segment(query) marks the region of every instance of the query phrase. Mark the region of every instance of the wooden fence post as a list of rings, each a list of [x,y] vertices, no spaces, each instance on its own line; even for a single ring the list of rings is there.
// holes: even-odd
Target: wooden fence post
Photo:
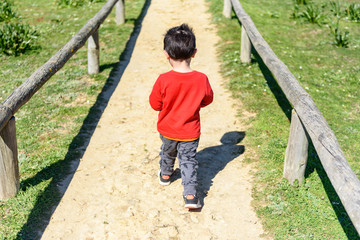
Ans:
[[[241,33],[241,47],[240,58],[241,62],[246,63],[250,63],[251,61],[251,48],[252,46],[249,38],[244,27],[245,26],[242,26]]]
[[[293,108],[292,113],[290,131],[288,143],[286,150],[285,156],[283,177],[288,180],[292,185],[297,178],[300,184],[301,184],[303,180],[308,156],[308,145],[309,145],[305,130],[295,110]]]
[[[16,136],[15,117],[12,117],[4,128],[0,131],[0,200],[6,200],[15,195],[16,195],[19,189],[19,173],[18,160],[17,143]]]
[[[125,1],[123,0],[119,0],[116,4],[116,21],[117,25],[121,25],[121,24],[125,23]]]
[[[223,15],[227,18],[231,18],[232,14],[232,7],[231,0],[224,0],[224,2]]]
[[[99,33],[97,29],[88,39],[88,73],[90,74],[94,74],[99,73]]]

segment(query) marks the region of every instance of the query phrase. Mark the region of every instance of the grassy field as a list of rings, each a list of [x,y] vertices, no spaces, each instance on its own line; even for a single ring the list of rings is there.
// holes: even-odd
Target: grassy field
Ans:
[[[84,146],[91,135],[101,114],[101,108],[107,103],[103,101],[101,93],[112,84],[109,77],[113,68],[119,61],[141,13],[145,0],[127,0],[126,5],[126,23],[118,27],[115,22],[115,13],[111,14],[100,28],[100,74],[88,76],[87,71],[87,53],[86,46],[78,51],[62,70],[55,74],[29,102],[20,109],[16,116],[17,133],[20,173],[20,191],[18,195],[8,201],[0,201],[0,239],[34,239],[38,231],[43,229],[48,220],[53,207],[61,199],[57,189],[59,181],[69,174],[70,164],[73,160],[81,158],[84,150]],[[58,6],[55,1],[41,0],[34,1],[28,0],[13,0],[12,10],[18,15],[17,21],[26,23],[34,27],[39,35],[32,50],[17,57],[0,55],[0,100],[3,101],[15,88],[21,84],[39,67],[43,64],[54,54],[92,17],[100,10],[105,1],[87,4],[75,8]]]
[[[246,140],[247,152],[257,152],[256,156],[247,155],[247,160],[257,166],[255,174],[255,185],[253,190],[254,206],[263,223],[268,236],[278,239],[360,239],[323,169],[316,153],[311,144],[305,180],[303,184],[292,187],[282,178],[284,155],[288,139],[291,111],[291,106],[281,91],[272,75],[255,52],[251,64],[240,64],[240,40],[241,30],[240,25],[234,13],[232,19],[225,19],[222,15],[223,0],[208,0],[213,17],[213,21],[218,27],[218,32],[222,39],[219,54],[223,63],[222,72],[227,78],[234,96],[243,102],[242,107],[252,113]],[[259,31],[277,55],[288,67],[301,84],[312,97],[337,137],[348,161],[356,174],[360,175],[360,120],[359,116],[360,108],[360,23],[342,17],[338,23],[342,32],[349,31],[348,48],[338,47],[333,44],[335,38],[330,29],[337,22],[337,18],[332,14],[328,1],[313,1],[326,16],[317,24],[310,23],[304,18],[293,18],[295,0],[241,0],[244,9],[251,17]],[[341,3],[342,11],[351,1],[342,0]],[[306,6],[301,6],[297,13],[301,13]]]
[[[145,0],[126,0],[127,22],[120,27],[115,24],[113,13],[100,28],[101,74],[89,76],[87,70],[86,48],[82,48],[16,115],[21,187],[19,194],[8,201],[0,202],[0,239],[33,239],[48,221],[52,207],[61,199],[57,189],[59,181],[69,173],[69,166],[72,161],[81,158],[86,143],[95,127],[102,108],[105,104],[101,93],[112,84],[110,78],[112,69],[119,60],[144,4]],[[283,159],[289,131],[291,106],[281,92],[271,74],[256,55],[252,64],[241,64],[239,59],[240,37],[240,25],[235,17],[229,20],[222,17],[222,0],[209,0],[214,23],[219,27],[219,34],[222,38],[219,51],[223,63],[222,72],[229,80],[229,86],[234,96],[243,102],[243,106],[252,116],[246,138],[247,152],[258,153],[246,159],[256,165],[254,193],[254,206],[262,220],[268,236],[278,239],[360,239],[351,223],[327,177],[314,150],[310,148],[305,182],[299,186],[291,187],[282,178]],[[319,24],[308,23],[302,19],[290,18],[294,12],[294,0],[242,0],[241,2],[263,36],[278,56],[298,79],[300,83],[311,95],[336,135],[348,161],[356,174],[360,174],[359,156],[360,140],[360,101],[359,97],[360,73],[360,24],[342,18],[340,22],[341,31],[349,31],[349,48],[336,47],[332,44],[334,37],[327,25],[332,25],[336,18],[325,19]],[[67,42],[101,7],[103,3],[86,4],[77,8],[59,7],[52,1],[13,0],[13,9],[19,17],[18,21],[27,23],[34,27],[39,35],[32,50],[17,57],[0,55],[0,100],[2,101]],[[354,1],[341,0],[343,6]],[[313,1],[318,4],[326,3],[321,1]]]

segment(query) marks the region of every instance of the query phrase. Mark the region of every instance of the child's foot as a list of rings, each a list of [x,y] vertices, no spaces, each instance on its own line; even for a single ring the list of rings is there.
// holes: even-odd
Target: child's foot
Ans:
[[[185,208],[192,209],[197,209],[202,207],[200,203],[200,202],[199,198],[193,195],[186,195],[188,196],[183,196],[184,198],[185,204]]]
[[[162,185],[169,185],[170,183],[170,177],[172,176],[167,175],[163,175],[162,176],[161,171],[160,169],[158,173],[159,179],[159,184]]]

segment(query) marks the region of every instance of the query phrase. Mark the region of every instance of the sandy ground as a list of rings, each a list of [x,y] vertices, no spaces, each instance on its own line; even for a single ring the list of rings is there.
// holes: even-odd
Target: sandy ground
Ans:
[[[42,239],[82,239],[86,240],[99,239],[250,239],[261,239],[262,227],[251,205],[251,183],[250,166],[243,163],[245,146],[240,143],[245,136],[246,128],[236,116],[236,108],[228,92],[224,87],[225,80],[219,74],[219,63],[216,56],[216,44],[219,40],[212,25],[204,0],[152,0],[144,20],[130,61],[101,118],[75,174],[69,186],[43,234]],[[168,71],[170,67],[162,52],[162,39],[166,29],[187,22],[194,28],[197,39],[198,52],[192,63],[192,67],[207,74],[213,88],[215,97],[213,104],[201,110],[202,134],[198,151],[199,166],[199,187],[203,208],[197,212],[190,212],[183,207],[181,179],[178,179],[168,186],[159,186],[157,175],[159,159],[158,155],[161,142],[156,129],[157,113],[149,107],[148,98],[154,82],[159,74]]]

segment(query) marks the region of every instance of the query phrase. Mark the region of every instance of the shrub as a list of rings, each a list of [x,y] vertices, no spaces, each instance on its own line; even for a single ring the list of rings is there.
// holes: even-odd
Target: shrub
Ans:
[[[349,5],[345,12],[346,12],[346,15],[350,17],[348,18],[353,21],[360,22],[360,5],[353,3]]]
[[[339,20],[338,20],[336,25],[332,27],[331,25],[330,27],[331,31],[334,37],[334,39],[333,44],[339,47],[342,47],[347,48],[349,44],[349,33],[348,31],[342,32],[339,27]]]
[[[10,21],[9,20],[16,17],[16,14],[12,11],[11,6],[11,5],[7,0],[3,0],[0,4],[0,22],[6,21]]]
[[[295,4],[294,7],[293,11],[291,15],[291,18],[296,19],[300,18],[302,14],[301,14],[299,5],[297,4]]]
[[[7,55],[12,55],[17,56],[22,53],[31,48],[32,44],[34,40],[38,35],[35,30],[34,30],[28,25],[17,23],[9,23],[11,24],[6,24],[0,28],[0,48],[1,52]]]
[[[307,5],[305,10],[304,11],[301,15],[301,17],[302,17],[307,21],[314,24],[321,24],[324,19],[326,16],[322,11],[322,9],[316,5],[312,4],[311,5]]]
[[[335,16],[338,18],[339,18],[343,15],[341,7],[341,3],[339,2],[331,1],[329,2],[330,6],[330,10],[333,14]]]

